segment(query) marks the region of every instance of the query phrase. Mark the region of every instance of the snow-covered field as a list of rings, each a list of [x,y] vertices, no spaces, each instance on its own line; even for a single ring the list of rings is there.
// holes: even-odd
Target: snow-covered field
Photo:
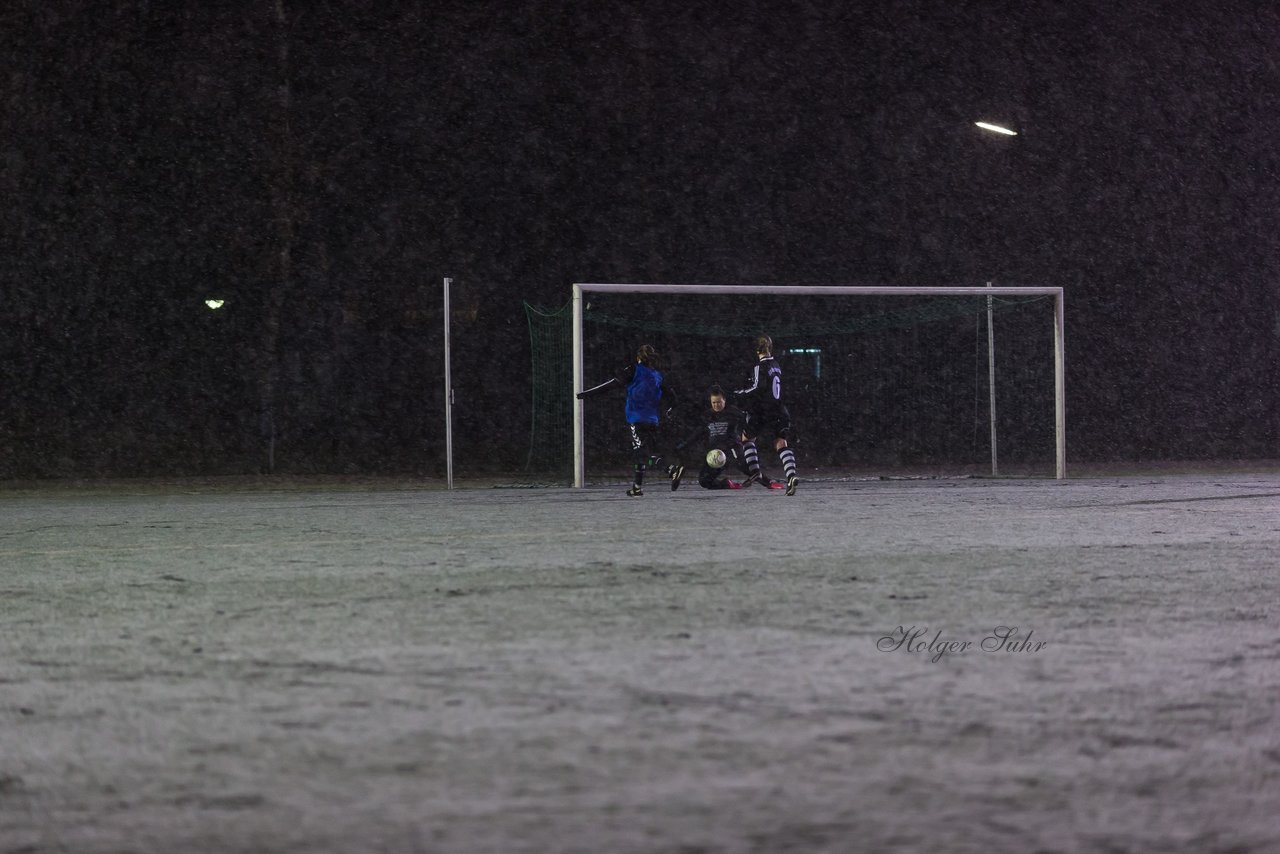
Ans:
[[[624,497],[621,485],[585,489],[262,489],[22,490],[0,496],[0,852],[616,852],[943,851],[1280,852],[1280,473],[1071,479],[809,482],[792,498],[760,489],[719,493],[655,483],[642,500]]]

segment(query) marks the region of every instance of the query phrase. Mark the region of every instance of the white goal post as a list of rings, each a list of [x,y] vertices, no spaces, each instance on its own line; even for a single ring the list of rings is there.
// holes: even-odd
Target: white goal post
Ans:
[[[1065,447],[1064,316],[1063,289],[1059,287],[1038,287],[988,286],[984,287],[948,286],[892,287],[884,286],[803,286],[575,283],[572,288],[572,330],[574,405],[573,410],[574,448],[574,487],[581,488],[585,483],[585,436],[584,403],[575,396],[583,387],[584,363],[583,294],[588,293],[747,295],[837,296],[842,295],[889,296],[1052,296],[1054,300],[1053,334],[1055,462],[1055,478],[1066,478]]]

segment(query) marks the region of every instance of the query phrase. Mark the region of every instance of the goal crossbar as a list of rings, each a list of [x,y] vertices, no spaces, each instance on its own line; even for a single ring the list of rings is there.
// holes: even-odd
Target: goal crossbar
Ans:
[[[1065,350],[1063,289],[1059,287],[1011,286],[860,286],[816,285],[802,286],[733,284],[719,285],[661,284],[575,283],[572,288],[573,381],[575,394],[573,419],[574,439],[574,486],[580,488],[585,485],[585,412],[583,402],[575,396],[583,387],[584,366],[583,317],[583,294],[588,293],[758,295],[836,296],[841,295],[889,296],[1046,296],[1054,298],[1053,327],[1055,478],[1066,478],[1065,441]]]

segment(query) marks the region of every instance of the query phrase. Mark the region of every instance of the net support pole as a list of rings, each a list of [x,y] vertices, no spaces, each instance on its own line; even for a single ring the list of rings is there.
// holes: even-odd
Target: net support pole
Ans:
[[[991,461],[991,473],[993,477],[998,476],[997,416],[995,351],[993,317],[993,296],[987,296],[986,301],[987,338],[988,352],[989,410]],[[985,287],[990,288],[994,285],[988,280]]]
[[[1056,479],[1066,479],[1066,460],[1065,425],[1066,421],[1065,404],[1065,339],[1064,316],[1064,293],[1059,287],[1054,294],[1054,374]]]
[[[443,306],[444,394],[446,476],[446,489],[453,490],[453,452],[452,419],[453,391],[451,380],[451,343],[450,334],[451,302],[450,295],[452,279],[445,277],[443,281]]]
[[[585,482],[584,415],[583,401],[577,398],[577,394],[583,387],[584,354],[583,339],[583,291],[581,285],[573,284],[571,305],[572,327],[573,431],[573,448],[574,488],[582,488]]]

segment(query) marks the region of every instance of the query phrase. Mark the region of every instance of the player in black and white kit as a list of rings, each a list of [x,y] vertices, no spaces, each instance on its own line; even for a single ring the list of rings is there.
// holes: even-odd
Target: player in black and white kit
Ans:
[[[659,427],[664,414],[669,417],[676,402],[676,395],[657,366],[659,359],[656,349],[647,343],[638,348],[633,361],[628,364],[613,377],[598,385],[577,393],[576,397],[581,400],[616,387],[626,388],[625,411],[632,454],[634,483],[625,494],[631,497],[642,497],[646,470],[660,464],[662,458],[656,454],[656,445],[660,434]],[[684,468],[677,464],[666,467],[666,472],[672,479],[672,489],[676,489]]]
[[[755,339],[756,363],[752,369],[748,385],[734,392],[735,399],[739,401],[748,414],[747,442],[743,443],[749,469],[748,484],[754,479],[753,475],[764,483],[764,475],[759,465],[757,441],[773,439],[773,447],[783,465],[787,495],[794,495],[799,482],[795,456],[788,443],[791,430],[790,414],[783,401],[782,372],[772,354],[772,341],[768,336],[762,335]]]
[[[709,405],[702,415],[700,426],[676,446],[677,453],[688,447],[699,449],[702,459],[698,482],[704,489],[742,489],[742,484],[726,477],[726,469],[731,461],[746,473],[745,458],[742,440],[746,426],[747,415],[739,408],[727,403],[725,394],[719,385],[713,385],[708,392]],[[706,460],[706,454],[713,449],[719,449],[726,454],[726,464],[722,467],[712,467]]]

